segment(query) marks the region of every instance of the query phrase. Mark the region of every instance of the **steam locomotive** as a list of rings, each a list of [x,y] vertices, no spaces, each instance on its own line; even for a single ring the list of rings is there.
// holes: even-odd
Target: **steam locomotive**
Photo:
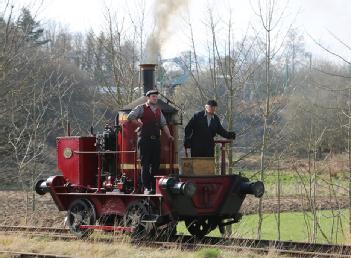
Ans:
[[[239,175],[224,175],[224,169],[220,175],[195,176],[191,175],[182,175],[177,163],[178,157],[177,144],[169,141],[166,136],[161,134],[161,161],[160,168],[156,177],[156,194],[144,195],[140,179],[140,164],[138,157],[136,127],[127,120],[127,114],[135,107],[146,102],[146,97],[141,97],[120,110],[118,114],[114,125],[107,125],[102,133],[95,134],[91,132],[91,136],[66,136],[57,138],[57,156],[58,168],[62,173],[37,182],[35,188],[39,196],[49,192],[60,211],[67,211],[66,223],[72,233],[79,237],[88,237],[94,230],[117,231],[129,232],[136,239],[152,236],[158,237],[171,236],[176,233],[176,225],[183,220],[189,232],[200,239],[218,226],[223,234],[225,226],[238,222],[241,217],[239,210],[247,194],[252,194],[259,198],[264,194],[264,186],[262,182],[251,182],[246,178]],[[177,139],[178,113],[179,109],[173,104],[159,99],[158,104],[164,115],[172,135]],[[143,64],[141,68],[144,90],[146,92],[154,87],[155,75],[155,64]],[[223,155],[221,160],[226,162]]]

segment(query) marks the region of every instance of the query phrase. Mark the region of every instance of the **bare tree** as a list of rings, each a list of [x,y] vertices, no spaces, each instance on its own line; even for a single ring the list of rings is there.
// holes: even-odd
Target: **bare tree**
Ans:
[[[322,49],[327,53],[341,61],[347,66],[348,73],[345,75],[339,72],[330,72],[323,69],[319,70],[320,72],[333,78],[338,78],[346,81],[346,87],[343,85],[342,89],[336,89],[328,86],[323,88],[331,92],[347,92],[347,97],[346,101],[341,104],[343,105],[338,105],[340,109],[341,114],[346,118],[346,122],[342,124],[342,129],[346,130],[347,140],[347,148],[346,148],[348,155],[349,184],[348,194],[349,196],[349,232],[351,232],[351,153],[350,148],[351,116],[351,112],[350,105],[351,101],[350,88],[351,90],[350,81],[351,77],[349,73],[350,70],[349,67],[351,63],[346,57],[333,50],[328,47],[326,47],[323,43],[319,42],[312,37],[311,37],[314,42]],[[329,31],[330,35],[342,46],[349,51],[351,50],[350,44],[346,42],[336,35],[333,32]]]
[[[279,52],[282,43],[277,42],[277,33],[281,33],[281,23],[286,6],[278,13],[275,13],[280,9],[276,0],[258,0],[255,12],[260,21],[264,33],[263,44],[263,50],[265,54],[264,60],[265,64],[265,103],[263,114],[263,122],[262,143],[260,153],[261,153],[260,170],[260,180],[264,182],[264,171],[266,167],[266,153],[269,137],[269,122],[272,112],[271,102],[272,92],[272,60]],[[259,201],[259,218],[257,232],[258,238],[261,238],[261,229],[263,220],[262,207],[262,198]]]

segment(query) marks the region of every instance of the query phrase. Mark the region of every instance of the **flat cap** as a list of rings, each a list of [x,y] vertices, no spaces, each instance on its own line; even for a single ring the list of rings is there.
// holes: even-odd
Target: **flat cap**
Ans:
[[[154,89],[147,91],[145,95],[145,96],[149,96],[153,94],[157,94],[158,96],[159,93],[157,89]]]
[[[214,107],[217,107],[218,106],[216,101],[214,100],[208,100],[207,105]]]

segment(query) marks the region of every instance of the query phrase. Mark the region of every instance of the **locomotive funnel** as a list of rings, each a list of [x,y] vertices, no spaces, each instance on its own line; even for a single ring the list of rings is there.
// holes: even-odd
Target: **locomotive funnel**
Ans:
[[[155,72],[156,64],[142,64],[140,65],[141,69],[141,73],[143,86],[144,96],[146,93],[146,92],[155,88]]]
[[[262,197],[265,191],[264,185],[263,182],[259,181],[255,182],[242,182],[240,185],[240,193],[243,194],[251,194],[258,198]]]

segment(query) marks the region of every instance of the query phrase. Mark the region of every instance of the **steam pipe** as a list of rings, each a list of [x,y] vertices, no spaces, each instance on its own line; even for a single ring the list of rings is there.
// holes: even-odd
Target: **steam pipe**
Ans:
[[[117,113],[115,119],[115,124],[114,125],[116,129],[119,125],[119,113]]]
[[[67,121],[67,136],[71,136],[71,128],[70,123],[71,122]]]

